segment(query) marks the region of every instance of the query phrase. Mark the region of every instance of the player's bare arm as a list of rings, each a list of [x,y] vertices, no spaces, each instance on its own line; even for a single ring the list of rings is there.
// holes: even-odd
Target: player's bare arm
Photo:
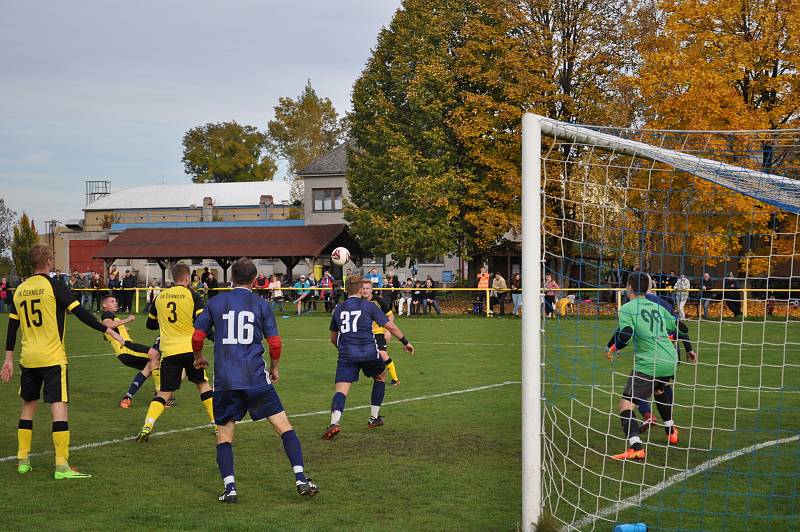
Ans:
[[[107,334],[116,341],[122,345],[124,345],[125,342],[123,338],[112,328],[107,328],[105,332]]]
[[[2,369],[0,369],[0,381],[7,383],[10,382],[13,375],[13,350],[11,351],[6,351],[6,354]]]
[[[0,381],[8,383],[13,375],[13,356],[17,333],[20,323],[18,319],[9,318],[6,342],[6,354],[2,369],[0,369]]]
[[[114,319],[106,318],[101,322],[109,328],[116,328],[121,325],[124,325],[134,320],[135,316],[132,315],[127,318],[123,319]]]
[[[204,369],[208,367],[208,361],[204,356],[202,350],[204,341],[207,335],[205,331],[196,328],[192,337],[192,345],[194,358],[194,362],[193,364],[196,369]]]
[[[279,372],[278,368],[280,359],[282,352],[282,342],[280,336],[270,336],[265,339],[268,346],[268,352],[270,359],[270,366],[269,371],[270,379],[273,383],[279,381]]]

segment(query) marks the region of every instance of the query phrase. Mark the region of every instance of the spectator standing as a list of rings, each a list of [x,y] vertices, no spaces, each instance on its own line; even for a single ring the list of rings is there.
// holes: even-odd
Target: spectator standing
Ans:
[[[280,309],[281,315],[284,311],[283,304],[284,300],[284,296],[281,287],[282,287],[281,282],[277,275],[273,274],[270,278],[270,281],[268,285],[268,288],[270,292],[270,298],[274,310],[276,306]]]
[[[482,267],[477,277],[477,288],[486,290],[485,289],[489,289],[490,275],[488,272],[486,267]]]
[[[492,287],[496,292],[496,296],[499,308],[499,316],[505,316],[505,301],[508,287],[506,282],[499,271],[495,272],[495,276],[492,283]]]
[[[2,312],[8,303],[9,289],[9,285],[6,277],[3,277],[0,281],[0,312]]]
[[[71,289],[73,298],[80,302],[81,297],[81,293],[79,289],[84,287],[83,281],[78,271],[79,270],[73,270],[72,274],[68,282],[69,288]]]
[[[519,313],[521,308],[522,300],[522,289],[521,274],[518,272],[513,275],[511,279],[511,294],[513,305],[513,315],[519,317]]]
[[[547,273],[544,287],[545,291],[545,311],[546,317],[553,317],[555,309],[555,303],[557,294],[560,289],[559,284],[553,279],[552,275],[548,274]]]
[[[675,270],[670,270],[668,275],[664,280],[664,287],[667,291],[660,295],[670,302],[674,306],[676,302],[675,299],[675,294],[672,293],[675,289],[675,285],[678,281],[678,277],[675,277]]]
[[[136,280],[130,270],[126,270],[125,274],[121,282],[124,303],[122,308],[120,308],[120,312],[131,312],[133,307],[133,299],[136,295],[135,290]]]
[[[411,296],[411,303],[410,316],[415,316],[419,314],[424,300],[423,295],[422,285],[421,281],[417,280],[414,284]]]
[[[101,298],[102,298],[105,286],[103,278],[100,274],[95,272],[92,276],[92,279],[90,283],[90,287],[93,292],[93,296],[95,304],[95,311],[99,313],[101,310]]]
[[[382,288],[384,285],[383,276],[383,272],[378,272],[376,268],[372,267],[369,271],[367,278],[371,283],[374,288]]]
[[[157,298],[161,291],[160,281],[154,278],[148,283],[146,295],[148,304],[148,307],[153,304],[156,298]],[[199,284],[199,277],[195,274],[195,278],[197,279],[197,283]],[[197,292],[197,290],[193,284],[192,289]],[[200,291],[202,291],[202,287]]]
[[[117,301],[120,302],[122,301],[121,297],[122,297],[119,289],[121,285],[118,274],[117,270],[112,266],[109,270],[107,286],[114,296]]]
[[[423,307],[424,314],[428,314],[430,307],[433,307],[436,312],[437,316],[441,316],[441,311],[440,307],[436,298],[436,291],[431,289],[435,287],[433,281],[429,276],[426,280],[425,285],[426,290],[424,294]]]
[[[204,294],[205,290],[205,286],[200,279],[199,275],[195,273],[192,277],[190,285],[193,291],[199,294]],[[155,287],[155,278],[151,283],[152,286]],[[148,300],[150,299],[148,296]]]
[[[674,291],[674,298],[678,309],[680,320],[686,320],[685,311],[685,305],[689,298],[689,291],[691,287],[691,284],[688,278],[682,273],[675,282],[673,287]]]
[[[398,315],[402,317],[403,308],[405,303],[407,306],[407,316],[411,316],[412,305],[412,301],[413,281],[409,276],[404,284],[398,302]]]
[[[332,305],[334,285],[334,278],[326,268],[319,282],[320,289],[319,294],[320,301],[324,302],[324,308],[327,313],[332,312],[334,305]]]
[[[83,284],[85,289],[81,295],[81,305],[85,308],[90,312],[92,311],[94,296],[94,292],[92,284],[94,277],[93,273],[87,266],[87,270],[83,276]]]
[[[709,308],[713,295],[712,288],[713,290],[713,280],[708,272],[705,272],[700,282],[700,297],[702,308],[702,317],[705,319],[709,319]]]
[[[390,308],[394,309],[394,303],[397,295],[395,290],[396,286],[393,281],[391,276],[386,276],[385,288],[390,289],[383,292],[380,296],[387,304]]]
[[[394,306],[394,302],[399,299],[400,293],[397,289],[401,288],[401,282],[396,272],[390,271],[389,275],[389,279],[391,282],[392,288],[394,288],[390,293],[389,301],[392,307]]]
[[[200,277],[201,282],[205,285],[207,285],[209,275],[212,275],[208,267],[204,267],[203,272]]]
[[[340,298],[343,294],[342,281],[335,278],[334,277],[334,281],[332,297],[332,305],[334,309],[339,303]]]
[[[219,288],[219,284],[213,272],[208,272],[207,280],[205,281],[205,285],[208,292],[207,298],[209,299],[215,296],[219,293],[217,289]]]
[[[724,295],[726,304],[736,319],[742,315],[741,309],[742,303],[741,304],[742,296],[738,282],[734,277],[733,272],[729,272],[727,277],[724,280]]]
[[[307,280],[311,289],[306,299],[306,304],[310,311],[317,311],[317,302],[319,295],[319,291],[314,289],[317,287],[317,282],[312,272],[307,276]]]
[[[267,278],[263,272],[259,273],[254,282],[254,288],[256,289],[256,293],[264,299],[268,299],[269,295],[267,289],[269,282]]]

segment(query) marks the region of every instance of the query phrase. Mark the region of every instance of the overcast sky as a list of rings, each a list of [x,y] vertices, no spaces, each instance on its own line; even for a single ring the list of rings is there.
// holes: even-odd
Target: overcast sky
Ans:
[[[331,98],[340,116],[349,110],[352,85],[362,71],[381,27],[388,25],[401,0],[305,0],[298,2],[263,0],[139,0],[132,2],[112,0],[83,0],[76,2],[0,0],[0,195],[13,210],[29,212],[42,232],[44,220],[81,218],[86,179],[110,180],[112,190],[140,184],[189,182],[181,163],[181,138],[188,129],[209,122],[235,120],[264,129],[279,96],[297,96],[309,78],[319,95]]]

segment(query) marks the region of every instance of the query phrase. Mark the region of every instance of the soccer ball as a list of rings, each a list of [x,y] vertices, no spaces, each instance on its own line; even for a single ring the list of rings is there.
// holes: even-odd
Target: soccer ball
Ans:
[[[350,259],[350,254],[349,250],[343,247],[337,247],[332,251],[331,255],[331,259],[333,263],[339,266],[345,265]]]

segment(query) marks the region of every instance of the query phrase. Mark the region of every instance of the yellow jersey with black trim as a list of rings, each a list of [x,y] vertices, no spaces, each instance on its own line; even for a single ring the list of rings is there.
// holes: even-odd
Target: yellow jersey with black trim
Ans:
[[[165,290],[162,290],[151,306],[148,318],[158,320],[160,335],[160,350],[162,359],[169,356],[193,352],[191,339],[194,332],[194,320],[203,310],[204,305],[201,297],[190,289],[181,285],[177,285]]]
[[[373,295],[371,301],[380,308],[383,313],[391,320],[393,316],[393,312],[392,309],[381,297]],[[384,327],[382,327],[376,322],[372,322],[372,330],[373,334],[383,334],[385,331]]]
[[[66,312],[74,309],[79,305],[66,285],[43,274],[36,274],[19,285],[13,296],[13,306],[8,318],[19,320],[22,333],[20,364],[27,368],[33,368],[67,364],[67,357],[64,346],[65,324]]]
[[[116,356],[124,354],[146,358],[148,357],[148,355],[131,350],[113,339],[108,333],[103,333],[104,338],[109,342]],[[120,325],[113,329],[122,337],[124,342],[131,341],[131,337],[125,325]],[[104,323],[104,320],[109,319],[113,321],[117,319],[115,313],[108,311],[104,311],[100,317],[100,321]]]

